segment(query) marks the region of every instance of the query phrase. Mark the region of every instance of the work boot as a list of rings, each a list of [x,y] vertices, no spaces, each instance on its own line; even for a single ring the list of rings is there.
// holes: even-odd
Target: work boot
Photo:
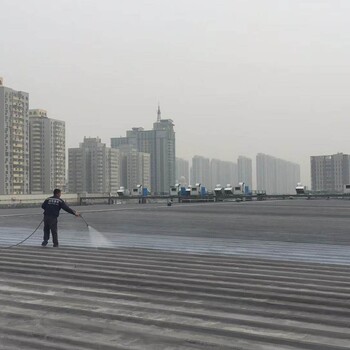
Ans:
[[[45,246],[49,243],[47,241],[43,241],[41,245],[43,246],[41,247],[47,247]]]

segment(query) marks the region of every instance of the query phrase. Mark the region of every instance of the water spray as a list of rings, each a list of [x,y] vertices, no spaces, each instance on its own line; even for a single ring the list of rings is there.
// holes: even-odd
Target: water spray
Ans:
[[[80,216],[85,223],[87,227],[88,233],[89,231],[90,241],[95,248],[103,247],[107,247],[110,246],[110,241],[101,233],[93,227],[89,225],[82,215],[80,213]]]

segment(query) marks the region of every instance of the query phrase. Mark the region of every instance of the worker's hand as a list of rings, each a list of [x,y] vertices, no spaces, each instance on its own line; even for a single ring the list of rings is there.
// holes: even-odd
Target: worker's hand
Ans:
[[[81,215],[79,212],[75,212],[75,216],[78,217],[82,216]]]

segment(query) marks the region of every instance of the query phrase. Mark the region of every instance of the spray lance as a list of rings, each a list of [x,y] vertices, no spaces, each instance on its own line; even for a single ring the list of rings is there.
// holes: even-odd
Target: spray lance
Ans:
[[[80,216],[85,223],[88,228],[89,228],[89,225],[82,215],[80,213]]]

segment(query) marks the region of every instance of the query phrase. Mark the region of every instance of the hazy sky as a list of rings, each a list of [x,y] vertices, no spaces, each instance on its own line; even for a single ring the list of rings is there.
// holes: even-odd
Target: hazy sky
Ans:
[[[350,153],[349,117],[350,105],[350,0],[152,0],[148,1],[88,0],[0,0],[0,73],[7,86],[30,93],[30,107],[47,109],[49,117],[65,120],[67,129],[67,147],[76,147],[84,136],[99,136],[109,145],[110,137],[124,136],[126,130],[134,126],[142,126],[149,130],[155,120],[158,100],[161,106],[163,118],[173,118],[176,130],[177,156],[189,159],[195,154],[235,161],[239,154],[255,158],[256,153],[262,152],[300,163],[302,167],[302,181],[309,183],[309,156],[339,152]]]

